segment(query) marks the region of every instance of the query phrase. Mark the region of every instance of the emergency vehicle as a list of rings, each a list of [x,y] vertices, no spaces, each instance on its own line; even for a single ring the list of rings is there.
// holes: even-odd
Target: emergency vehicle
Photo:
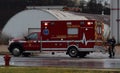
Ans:
[[[84,57],[91,52],[100,51],[105,51],[104,46],[103,48],[104,39],[103,35],[104,31],[104,26],[103,24],[99,22],[99,23],[95,20],[61,20],[51,21],[47,20],[49,21],[41,21],[41,28],[40,26],[41,31],[39,32],[34,32],[30,34],[26,37],[23,39],[13,39],[10,41],[9,42],[9,46],[8,50],[15,56],[19,56],[25,53],[26,52],[31,52],[35,51],[44,52],[51,52],[53,55],[56,52],[65,52],[71,57]]]

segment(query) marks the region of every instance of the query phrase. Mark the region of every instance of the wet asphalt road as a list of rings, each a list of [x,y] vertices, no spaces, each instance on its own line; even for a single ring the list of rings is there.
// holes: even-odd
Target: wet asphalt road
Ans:
[[[40,55],[28,57],[12,57],[10,63],[10,65],[17,66],[40,66],[55,67],[73,67],[88,68],[99,68],[97,69],[101,68],[99,69],[108,68],[120,68],[120,57],[118,56],[114,57],[116,58],[110,59],[108,58],[108,54],[94,53],[95,54],[91,54],[87,56],[84,58],[70,58],[69,56],[63,55],[65,56],[61,55],[63,56],[59,55],[53,56],[51,54],[51,57],[48,53],[48,55]],[[0,65],[4,65],[4,61],[3,56],[0,56]]]

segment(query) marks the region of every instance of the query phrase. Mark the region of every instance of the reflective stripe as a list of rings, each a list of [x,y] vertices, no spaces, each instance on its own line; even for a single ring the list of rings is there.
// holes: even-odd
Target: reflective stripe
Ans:
[[[35,42],[33,43],[39,42],[40,44],[40,42],[44,43],[49,42],[69,42],[67,43],[71,42],[75,42],[79,43],[80,42],[84,43],[85,40],[87,42],[85,43],[94,42],[104,42],[100,40],[86,40],[86,38],[83,42],[83,40],[70,40],[72,41],[67,40],[63,41],[64,40],[60,41],[59,40],[53,41],[19,41],[20,43],[24,43],[29,42],[27,43],[31,42]],[[12,41],[11,41],[12,43],[14,42]]]
[[[67,51],[67,48],[42,48],[42,51]]]

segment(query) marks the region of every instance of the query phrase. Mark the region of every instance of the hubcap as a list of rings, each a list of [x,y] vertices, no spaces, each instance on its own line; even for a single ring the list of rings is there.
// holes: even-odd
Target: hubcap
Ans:
[[[77,53],[76,49],[71,49],[70,52],[71,57],[72,56],[76,56],[77,54]]]
[[[74,54],[75,54],[75,50],[72,50],[71,53]]]
[[[20,50],[17,48],[16,47],[13,51],[14,56],[15,55],[19,55],[20,54]]]

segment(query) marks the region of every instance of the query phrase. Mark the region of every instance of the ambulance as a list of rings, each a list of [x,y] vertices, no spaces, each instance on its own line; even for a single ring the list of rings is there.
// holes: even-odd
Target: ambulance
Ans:
[[[42,52],[49,52],[53,54],[56,53],[63,52],[70,56],[71,57],[84,57],[91,52],[93,52],[98,51],[103,52],[105,51],[104,44],[104,35],[103,37],[104,31],[104,27],[103,23],[99,22],[95,20],[48,20],[44,21],[41,21],[40,27],[40,31],[38,32],[33,32],[31,33],[23,39],[13,39],[9,41],[9,45],[8,49],[12,55],[16,56],[20,56],[26,54],[24,53],[29,53],[35,52],[37,51],[41,53]]]

